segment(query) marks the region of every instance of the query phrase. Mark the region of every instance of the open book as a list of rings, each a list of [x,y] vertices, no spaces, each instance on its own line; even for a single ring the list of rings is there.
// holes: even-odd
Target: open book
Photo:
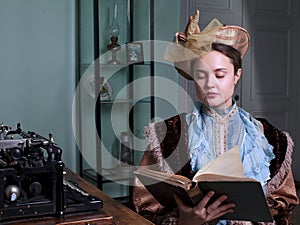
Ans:
[[[257,181],[251,178],[245,178],[244,175],[242,164],[238,147],[236,146],[214,160],[197,172],[192,180],[180,175],[170,174],[144,168],[140,168],[134,172],[137,177],[148,190],[156,199],[162,205],[169,209],[177,205],[176,204],[173,195],[175,193],[180,196],[185,203],[191,206],[196,205],[208,191],[212,190],[216,193],[212,201],[222,194],[226,194],[228,197],[226,203],[232,202],[236,205],[233,213],[229,213],[223,216],[222,219],[251,221],[262,222],[272,222],[273,219],[269,210],[261,184]]]

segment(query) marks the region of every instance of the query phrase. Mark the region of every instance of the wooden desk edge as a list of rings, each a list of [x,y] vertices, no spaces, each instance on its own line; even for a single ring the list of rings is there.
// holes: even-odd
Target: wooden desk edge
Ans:
[[[103,211],[112,216],[113,220],[116,225],[124,225],[129,224],[127,225],[138,224],[153,225],[153,223],[143,217],[130,209],[121,203],[114,199],[113,199],[103,192],[87,181],[82,178],[77,174],[69,169],[65,169],[66,173],[66,178],[71,180],[78,184],[78,186],[82,188],[92,195],[93,195],[99,198],[103,201]]]
[[[92,221],[92,224],[101,225],[113,225],[113,217],[102,210],[101,209],[98,211],[82,212],[74,214],[67,214],[63,217],[62,218],[56,217],[49,215],[50,216],[32,217],[19,219],[15,220],[1,221],[0,224],[3,225],[37,225],[35,224],[42,225],[70,225],[75,224],[73,225],[90,224]]]

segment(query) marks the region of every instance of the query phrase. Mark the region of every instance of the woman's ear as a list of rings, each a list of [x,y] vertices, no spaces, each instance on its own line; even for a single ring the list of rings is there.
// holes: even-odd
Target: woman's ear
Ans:
[[[236,85],[238,82],[242,74],[242,69],[241,68],[239,69],[238,70],[235,74],[234,78],[235,78],[234,84]]]

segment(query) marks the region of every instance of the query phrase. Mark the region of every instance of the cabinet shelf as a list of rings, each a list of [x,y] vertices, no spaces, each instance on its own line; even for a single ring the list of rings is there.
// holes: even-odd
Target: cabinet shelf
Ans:
[[[151,64],[151,62],[146,62],[142,63],[138,63],[134,64],[136,63],[130,64],[110,64],[100,63],[100,68],[123,68],[131,65],[134,66],[142,66],[146,65],[150,66]]]
[[[130,171],[124,170],[121,169],[116,167],[117,168],[102,168],[102,173],[101,175],[103,178],[102,182],[104,183],[115,182],[120,182],[124,181],[128,182],[128,180],[133,179],[133,174],[131,170]],[[96,183],[97,180],[97,176],[96,172],[92,169],[87,169],[82,171],[84,177],[85,176]]]
[[[133,103],[136,104],[145,103],[143,104],[151,103],[151,100],[146,100],[130,99],[113,99],[111,100],[101,100],[100,103],[103,104],[129,104]]]
[[[104,176],[105,174],[105,179],[103,176],[102,182],[102,184],[109,184],[112,182],[120,182],[118,183],[124,182],[124,185],[128,184],[129,180],[132,180],[133,178],[134,177],[127,174],[126,173],[117,175],[113,168],[109,169],[104,169],[103,167],[102,171]],[[96,172],[92,169],[87,169],[82,171],[82,177],[90,182],[96,186],[98,181]],[[113,197],[117,200],[125,204],[129,204],[127,203],[130,202],[130,196],[126,195],[122,195],[124,196]]]

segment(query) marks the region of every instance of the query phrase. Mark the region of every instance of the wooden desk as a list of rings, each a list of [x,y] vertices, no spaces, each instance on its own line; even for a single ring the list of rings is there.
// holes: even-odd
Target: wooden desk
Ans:
[[[97,188],[93,185],[82,178],[78,175],[71,171],[66,169],[66,178],[71,180],[78,184],[78,186],[82,188],[92,195],[93,195],[99,198],[103,201],[103,208],[96,212],[83,213],[79,213],[75,215],[66,214],[63,218],[59,218],[47,216],[40,218],[26,219],[22,220],[5,222],[1,222],[1,224],[10,225],[32,225],[36,224],[41,225],[85,225],[89,224],[100,225],[133,225],[131,224],[147,225],[154,224],[128,208],[121,203],[113,199]]]
[[[103,202],[103,210],[108,214],[112,216],[114,224],[119,225],[131,225],[135,224],[142,225],[147,225],[154,224],[147,220],[143,217],[136,213],[119,202],[113,199],[95,187],[95,186],[81,178],[80,176],[70,172],[69,174],[74,177],[74,182],[78,183],[79,186],[86,190],[91,194],[100,198]]]

